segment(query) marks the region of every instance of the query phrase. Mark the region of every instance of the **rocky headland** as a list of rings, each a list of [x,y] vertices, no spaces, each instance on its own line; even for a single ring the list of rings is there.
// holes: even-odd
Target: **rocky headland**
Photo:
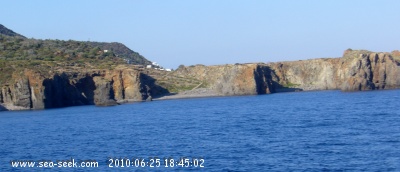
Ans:
[[[344,91],[358,91],[367,90],[390,89],[399,88],[400,84],[400,69],[397,51],[393,51],[392,53],[378,53],[362,50],[356,51],[350,50],[346,50],[342,58],[318,59],[290,62],[283,62],[267,64],[274,72],[277,76],[279,80],[276,80],[280,85],[305,90],[332,90],[336,89]]]
[[[22,71],[14,71],[9,84],[2,85],[0,95],[0,105],[2,110],[40,109],[82,105],[95,105],[106,106],[131,101],[148,101],[154,99],[184,98],[210,96],[221,96],[266,94],[293,91],[328,90],[356,91],[369,90],[392,89],[400,87],[400,64],[395,59],[393,53],[378,53],[366,51],[355,51],[347,50],[342,58],[315,59],[286,62],[247,64],[236,64],[209,66],[200,65],[190,66],[182,66],[173,72],[160,71],[153,69],[138,69],[129,65],[121,66],[115,69],[109,70],[94,69],[90,70],[58,71],[45,73],[32,69],[26,69]],[[174,93],[170,87],[180,87]],[[177,84],[189,84],[183,88]]]
[[[203,81],[211,89],[219,93],[219,95],[236,95],[265,94],[292,91],[331,90],[354,91],[388,89],[400,88],[400,67],[398,51],[394,51],[391,53],[378,53],[362,50],[346,50],[342,58],[325,58],[284,62],[248,64],[235,64],[215,66],[209,66],[199,65],[179,68],[175,73],[183,77],[191,77]]]
[[[253,95],[295,91],[328,90],[356,91],[390,89],[400,88],[400,55],[399,51],[377,53],[364,50],[346,50],[341,58],[325,58],[284,62],[235,64],[208,66],[201,65],[185,66],[181,65],[176,71],[163,71],[144,67],[151,62],[138,54],[128,49],[122,44],[117,43],[69,42],[43,42],[37,45],[36,40],[28,39],[12,31],[3,29],[0,44],[0,110],[15,110],[42,109],[84,105],[108,106],[131,101],[144,101],[211,96]],[[76,46],[76,52],[72,52],[62,46],[64,44],[70,47]],[[47,59],[40,59],[40,53],[48,55]],[[111,53],[106,51],[105,49],[115,50]],[[29,53],[31,45],[34,53]],[[13,58],[17,54],[22,54],[17,58]],[[128,61],[134,61],[133,65],[128,63]],[[9,57],[10,52],[15,54]],[[57,58],[50,57],[54,54]]]
[[[19,75],[13,75],[13,83],[8,85],[3,85],[0,94],[0,101],[3,109],[13,110],[34,109],[41,109],[62,107],[82,105],[93,105],[106,106],[131,101],[142,101],[151,100],[152,90],[163,89],[154,85],[154,80],[145,75],[138,70],[126,68],[120,68],[122,69],[108,70],[74,71],[68,71],[58,72],[47,76],[40,72],[28,69]]]

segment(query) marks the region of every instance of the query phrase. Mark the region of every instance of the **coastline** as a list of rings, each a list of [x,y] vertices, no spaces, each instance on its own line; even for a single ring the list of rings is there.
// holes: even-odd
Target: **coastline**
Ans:
[[[225,96],[220,94],[219,94],[215,91],[211,89],[207,88],[197,88],[199,89],[189,90],[177,93],[172,93],[153,98],[152,100],[154,101],[165,100],[178,99],[197,98],[210,97],[214,97]]]
[[[161,101],[165,100],[188,99],[198,98],[219,97],[225,97],[236,96],[234,95],[225,95],[219,94],[215,91],[209,88],[197,88],[199,89],[189,90],[177,93],[172,93],[164,95],[154,98],[150,101],[136,101],[131,99],[122,101],[117,101],[116,104],[102,106],[104,105],[79,105],[82,106],[97,106],[102,107],[115,106],[132,103],[138,102],[142,102]],[[373,90],[353,91],[340,91],[340,89],[317,90],[303,90],[289,91],[289,90],[277,92],[276,92],[272,94],[289,93],[309,92],[332,91],[339,91],[343,93],[349,93],[370,92],[381,91],[400,90],[400,88],[394,88],[390,89]],[[0,112],[11,111],[27,111],[34,110],[36,109],[32,109],[22,108],[18,106],[14,106],[7,104],[0,104]],[[44,108],[46,109],[42,109],[40,110],[55,109],[53,108]],[[258,94],[254,96],[257,96],[261,94]],[[66,106],[69,107],[74,107],[72,106]],[[57,107],[60,108],[65,108],[63,107]],[[9,108],[11,109],[6,109]]]

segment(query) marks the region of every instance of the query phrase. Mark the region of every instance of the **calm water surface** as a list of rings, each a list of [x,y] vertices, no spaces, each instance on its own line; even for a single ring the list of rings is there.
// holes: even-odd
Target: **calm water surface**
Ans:
[[[284,93],[268,95],[171,100],[128,104],[110,107],[85,106],[33,111],[0,112],[0,171],[34,171],[52,169],[36,168],[12,168],[9,160],[61,160],[73,158],[78,159],[94,159],[99,161],[99,168],[94,169],[71,168],[67,169],[53,168],[53,170],[83,171],[90,170],[96,171],[113,170],[156,170],[160,171],[171,170],[183,171],[190,170],[217,171],[400,171],[400,90],[391,90],[387,91],[377,91],[346,93],[335,91]],[[205,159],[204,168],[165,167],[153,168],[146,167],[108,168],[108,157],[146,157],[179,157],[201,157]]]

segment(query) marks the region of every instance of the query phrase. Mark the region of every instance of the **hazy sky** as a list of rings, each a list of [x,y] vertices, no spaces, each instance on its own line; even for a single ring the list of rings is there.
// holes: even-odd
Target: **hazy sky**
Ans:
[[[396,0],[261,0],[143,0],[118,0],[114,1],[98,0],[46,0],[37,0],[33,1],[23,0],[1,1],[0,23],[9,28],[29,38],[75,40],[85,41],[120,42],[141,54],[151,61],[155,61],[167,68],[176,68],[181,64],[187,65],[200,64],[212,65],[217,64],[227,64],[249,62],[266,62],[296,60],[323,57],[340,57],[345,49],[367,49],[373,51],[391,51],[400,48],[400,1]]]

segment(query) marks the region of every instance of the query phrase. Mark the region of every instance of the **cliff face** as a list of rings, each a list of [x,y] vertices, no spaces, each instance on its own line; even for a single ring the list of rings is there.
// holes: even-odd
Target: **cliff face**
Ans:
[[[222,95],[241,95],[264,94],[287,91],[314,90],[330,90],[339,89],[343,91],[353,91],[400,88],[400,68],[399,64],[390,53],[376,53],[365,51],[353,51],[347,50],[342,58],[318,59],[299,61],[271,63],[267,64],[242,64],[214,66],[207,66],[199,65],[179,68],[176,73],[183,77],[192,77],[207,83],[209,89],[216,91]]]
[[[236,65],[208,66],[198,65],[190,67],[185,67],[181,68],[176,71],[179,75],[186,77],[192,77],[202,81],[211,89],[214,90],[222,95],[243,95],[262,94],[274,92],[274,89],[272,81],[272,77],[270,69],[266,66],[255,64],[238,64]]]
[[[281,88],[295,88],[303,90],[316,90],[333,89],[337,89],[341,83],[335,76],[337,66],[340,64],[340,59],[315,59],[311,60],[301,61],[287,62],[271,63],[267,65],[275,72],[279,80],[275,80],[281,85]]]
[[[393,53],[376,53],[365,51],[353,51],[347,50],[342,58],[321,59],[263,64],[244,64],[209,66],[199,65],[180,68],[173,72],[150,70],[141,71],[125,67],[109,70],[104,70],[51,72],[45,73],[30,69],[23,71],[15,71],[7,84],[1,87],[0,96],[0,110],[37,109],[51,108],[81,105],[114,105],[120,102],[150,100],[155,96],[170,92],[158,85],[162,83],[167,86],[180,86],[185,89],[194,90],[198,88],[222,95],[247,95],[266,94],[287,91],[314,90],[326,90],[339,89],[343,91],[353,91],[400,88],[400,65]]]
[[[349,66],[342,66],[342,75],[344,79],[344,83],[342,84],[341,89],[345,91],[370,90],[379,89],[388,89],[399,88],[400,84],[400,66],[398,62],[394,60],[390,54],[386,53],[368,53],[366,54],[359,54],[359,57],[354,60],[352,60]]]
[[[29,109],[38,109],[62,107],[81,105],[114,105],[118,102],[151,100],[151,94],[152,88],[158,89],[154,84],[154,81],[145,76],[139,71],[131,69],[122,69],[118,70],[96,70],[89,72],[60,72],[49,75],[52,77],[47,77],[36,71],[32,70],[26,70],[21,74],[13,74],[14,84],[6,85],[1,88],[0,99],[0,109],[16,110]]]
[[[385,89],[400,88],[400,77],[399,79],[400,70],[399,63],[393,59],[392,55],[388,53],[376,53],[365,51],[346,51],[343,58],[329,59],[316,59],[303,61],[272,63],[267,65],[275,72],[279,79],[278,81],[281,85],[305,90],[324,90],[339,89],[343,91],[355,91],[381,89]]]

